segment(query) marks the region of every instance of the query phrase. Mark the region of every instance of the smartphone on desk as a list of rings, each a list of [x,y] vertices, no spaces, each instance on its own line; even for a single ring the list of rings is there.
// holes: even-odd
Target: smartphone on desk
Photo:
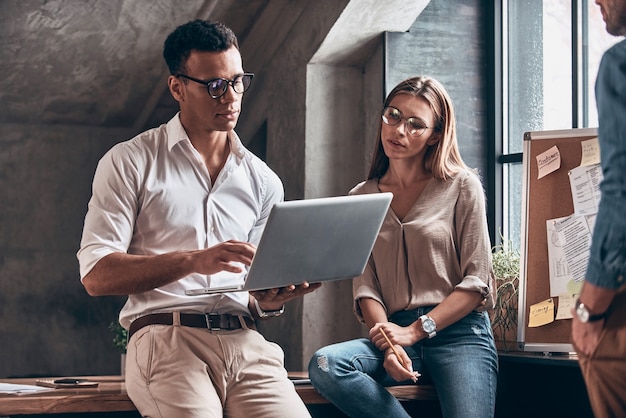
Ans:
[[[62,378],[54,379],[36,379],[36,385],[53,388],[81,388],[96,387],[98,386],[98,382],[87,380],[89,379],[71,378]]]

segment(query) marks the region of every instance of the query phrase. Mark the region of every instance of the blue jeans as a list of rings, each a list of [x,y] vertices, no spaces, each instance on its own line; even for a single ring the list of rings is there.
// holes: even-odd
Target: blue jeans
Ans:
[[[422,340],[405,350],[412,360],[413,369],[421,373],[420,381],[432,380],[436,388],[444,417],[483,418],[493,417],[495,409],[498,365],[497,355],[489,318],[486,312],[472,312],[464,318],[437,333],[434,338]],[[396,382],[386,372],[383,366],[383,353],[366,338],[334,344],[321,348],[313,355],[308,368],[309,376],[314,387],[325,397],[346,414],[352,417],[410,417],[400,403],[384,387],[402,384],[412,384],[410,381]],[[413,310],[399,312],[391,316],[390,321],[402,326],[407,326],[432,309],[432,307],[424,307]]]

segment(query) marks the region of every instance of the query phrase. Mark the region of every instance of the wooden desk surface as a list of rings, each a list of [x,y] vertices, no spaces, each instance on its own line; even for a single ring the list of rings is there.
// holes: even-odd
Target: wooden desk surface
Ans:
[[[136,409],[126,392],[124,379],[120,376],[79,376],[99,383],[98,387],[92,388],[72,388],[54,389],[32,394],[0,394],[0,415],[42,414],[100,412],[116,412],[135,411]],[[389,392],[402,401],[411,400],[437,400],[437,395],[433,386],[419,385],[407,385],[388,388]],[[321,396],[311,384],[299,384],[294,386],[305,404],[329,404],[328,400]],[[4,383],[35,385],[36,378],[28,378],[26,379],[0,379]],[[303,375],[297,373],[289,374],[299,377]]]
[[[0,415],[39,414],[86,412],[129,411],[137,410],[127,395],[124,382],[121,376],[84,376],[80,377],[99,382],[98,388],[72,388],[56,389],[30,394],[0,394]],[[26,379],[0,379],[4,383],[35,385],[35,377]]]

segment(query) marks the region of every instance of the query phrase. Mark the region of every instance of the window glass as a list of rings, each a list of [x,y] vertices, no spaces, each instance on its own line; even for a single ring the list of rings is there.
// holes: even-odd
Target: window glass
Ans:
[[[508,70],[504,75],[505,90],[508,94],[507,106],[505,106],[505,130],[504,153],[517,153],[522,152],[523,135],[525,131],[544,130],[544,98],[546,94],[543,87],[546,85],[544,71],[547,66],[544,62],[544,49],[551,44],[549,40],[545,40],[544,31],[543,0],[509,0],[507,10],[509,15],[504,17],[508,30],[506,34],[508,41],[505,45],[504,59]],[[563,107],[570,108],[567,102],[572,100],[566,96],[562,98]],[[568,71],[568,66],[559,65],[557,69],[563,72]],[[563,50],[568,51],[567,45]]]
[[[521,243],[521,216],[522,210],[521,205],[523,168],[522,163],[512,163],[504,165],[504,176],[505,190],[503,194],[505,202],[504,207],[504,213],[509,215],[505,220],[505,225],[503,225],[502,233],[505,240],[510,241],[513,246],[518,248]]]
[[[543,112],[540,116],[543,122],[541,130],[568,129],[572,127],[572,42],[571,5],[569,0],[565,1],[543,0],[543,11],[543,69]]]

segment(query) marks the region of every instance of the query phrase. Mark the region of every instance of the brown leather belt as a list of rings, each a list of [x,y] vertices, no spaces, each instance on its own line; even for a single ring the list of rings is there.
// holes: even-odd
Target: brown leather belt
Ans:
[[[189,327],[204,328],[210,330],[235,330],[245,328],[240,319],[241,318],[246,327],[252,329],[256,329],[254,320],[248,317],[228,314],[192,314],[180,313],[180,325]],[[157,313],[143,316],[136,319],[130,324],[128,339],[137,331],[146,326],[155,324],[164,325],[173,325],[173,313]]]

